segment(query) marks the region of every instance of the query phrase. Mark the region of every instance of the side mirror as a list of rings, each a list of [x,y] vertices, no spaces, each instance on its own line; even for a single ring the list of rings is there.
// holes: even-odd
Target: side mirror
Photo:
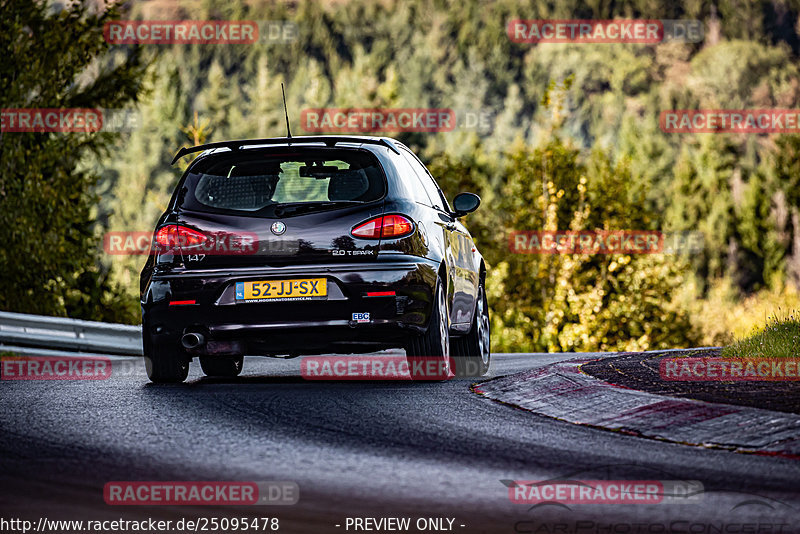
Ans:
[[[456,195],[453,201],[453,206],[456,217],[461,217],[476,210],[479,207],[481,200],[479,196],[473,193],[463,192],[457,195]]]

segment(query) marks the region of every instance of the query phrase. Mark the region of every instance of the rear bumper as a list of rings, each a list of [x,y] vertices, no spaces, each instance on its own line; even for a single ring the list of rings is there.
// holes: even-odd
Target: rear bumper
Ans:
[[[155,344],[174,344],[180,351],[180,337],[187,332],[198,332],[204,335],[209,344],[192,352],[197,355],[212,353],[290,354],[313,354],[327,352],[365,352],[404,345],[409,335],[423,332],[430,316],[438,266],[422,257],[413,260],[283,267],[226,269],[155,274],[146,286],[142,299],[143,331]],[[229,296],[236,281],[326,277],[329,287],[327,300],[288,302],[236,303]],[[355,322],[352,316],[357,313],[370,313],[368,322]],[[392,296],[366,296],[370,292],[386,292],[395,291]],[[193,300],[195,304],[174,304]]]

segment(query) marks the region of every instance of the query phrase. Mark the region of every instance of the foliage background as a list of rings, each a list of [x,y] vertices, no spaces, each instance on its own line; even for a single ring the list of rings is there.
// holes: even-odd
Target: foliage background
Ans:
[[[206,141],[284,135],[280,82],[285,82],[293,132],[301,133],[300,110],[313,107],[444,107],[485,112],[492,118],[489,130],[458,128],[454,132],[398,134],[398,138],[420,154],[450,199],[462,189],[480,193],[484,206],[465,220],[490,265],[489,288],[495,351],[620,350],[719,344],[746,333],[778,307],[797,308],[800,278],[800,137],[789,135],[665,134],[658,127],[659,112],[669,108],[800,108],[800,6],[797,1],[772,0],[561,2],[502,0],[371,0],[272,2],[232,0],[223,5],[209,1],[136,1],[123,4],[123,18],[292,20],[299,26],[299,39],[289,45],[150,45],[140,52],[148,69],[137,92],[142,127],[114,137],[106,155],[84,151],[79,170],[97,178],[80,196],[92,199],[90,212],[74,215],[91,229],[94,240],[85,253],[106,281],[69,286],[88,302],[104,302],[103,306],[46,305],[50,313],[138,322],[138,273],[144,258],[103,256],[96,241],[107,230],[149,230],[165,206],[182,169],[168,166],[176,148],[193,143],[193,131]],[[700,19],[705,27],[705,41],[694,44],[514,44],[505,35],[508,19],[618,18]],[[508,232],[529,229],[625,229],[703,232],[704,250],[693,255],[543,256],[509,254]],[[2,308],[41,312],[33,296],[57,279],[72,280],[85,268],[65,262],[44,281],[24,279],[18,294],[3,286]],[[45,184],[50,177],[16,161],[28,181]],[[109,57],[130,56],[132,47],[119,46],[104,53]],[[3,107],[16,107],[21,96],[3,98]],[[4,225],[33,224],[5,215]],[[5,274],[15,258],[0,256]],[[5,58],[3,70],[20,69],[21,60],[11,66]],[[39,259],[25,259],[25,267],[38,265]],[[12,164],[4,150],[3,169]],[[64,192],[47,193],[62,200]]]

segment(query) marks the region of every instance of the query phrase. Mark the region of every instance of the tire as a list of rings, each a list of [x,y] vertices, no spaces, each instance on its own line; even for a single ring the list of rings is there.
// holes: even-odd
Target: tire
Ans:
[[[230,378],[238,376],[241,372],[243,367],[243,356],[229,357],[210,357],[202,356],[199,358],[201,367],[205,375],[211,377],[226,377]]]
[[[484,376],[489,370],[491,360],[490,339],[491,341],[488,305],[483,284],[479,288],[474,315],[470,332],[465,336],[453,339],[453,345],[452,349],[456,376],[463,377],[468,376],[473,377]]]
[[[158,384],[177,383],[183,382],[187,378],[189,369],[189,360],[177,346],[171,348],[168,343],[160,343],[154,342],[146,328],[143,328],[143,351],[145,362],[146,373],[151,382]]]
[[[447,302],[442,282],[439,278],[437,282],[427,331],[421,335],[413,336],[406,347],[406,357],[411,373],[412,380],[419,381],[439,381],[453,378],[450,356],[449,320]]]

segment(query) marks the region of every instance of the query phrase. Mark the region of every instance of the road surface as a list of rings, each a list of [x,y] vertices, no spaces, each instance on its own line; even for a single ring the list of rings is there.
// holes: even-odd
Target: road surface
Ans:
[[[473,380],[459,379],[440,383],[303,381],[299,361],[247,357],[243,376],[233,380],[205,379],[194,362],[186,385],[156,386],[148,383],[140,361],[117,361],[111,379],[92,381],[4,381],[0,383],[0,501],[1,518],[98,520],[152,518],[167,519],[238,516],[279,518],[280,532],[356,532],[354,518],[411,517],[411,532],[428,531],[479,532],[694,532],[699,533],[800,532],[800,462],[671,444],[564,423],[487,400],[469,390]],[[298,503],[290,506],[110,506],[103,499],[103,486],[110,481],[295,481],[301,489]],[[693,503],[518,504],[511,501],[504,480],[553,480],[657,480],[700,481],[704,490]],[[572,354],[512,354],[495,356],[491,376],[506,375],[576,356]],[[414,527],[419,518],[442,518],[441,523],[420,523],[426,530]]]

